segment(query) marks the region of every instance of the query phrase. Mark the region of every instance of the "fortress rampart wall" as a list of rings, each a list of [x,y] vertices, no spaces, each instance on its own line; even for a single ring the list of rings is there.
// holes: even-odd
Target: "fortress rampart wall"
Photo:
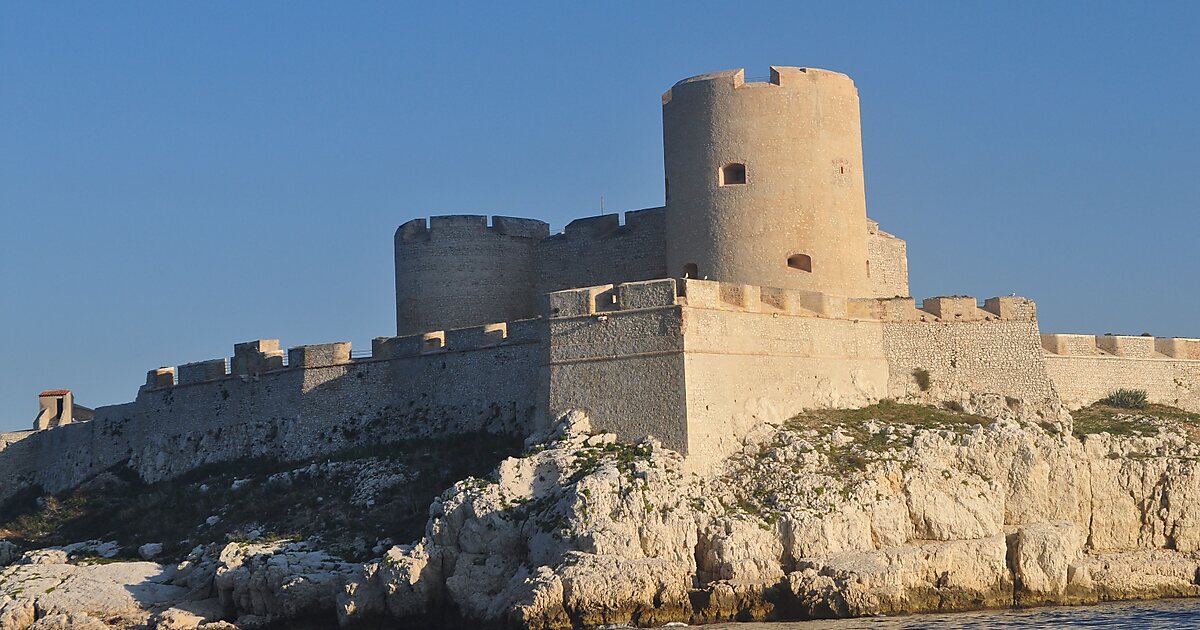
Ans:
[[[748,286],[686,281],[687,305],[683,307],[685,372],[689,454],[702,462],[715,460],[740,448],[740,439],[756,424],[778,423],[806,409],[821,407],[854,408],[870,404],[886,394],[888,363],[884,351],[881,321],[847,319],[844,304],[814,305],[839,314],[830,316],[796,305],[795,293]],[[741,298],[741,304],[730,308],[730,303]]]
[[[667,277],[665,253],[665,209],[661,207],[625,212],[623,226],[617,213],[577,219],[568,224],[562,233],[551,236],[539,244],[537,249],[538,267],[537,290],[539,294],[572,288],[646,280]]]
[[[535,286],[537,282],[537,245],[549,235],[549,225],[541,221],[498,216],[492,217],[490,226],[486,216],[453,215],[411,220],[398,228],[395,237],[397,333],[404,335],[445,328],[459,328],[491,322],[529,318],[536,314],[538,301]]]
[[[905,241],[878,228],[878,222],[868,219],[868,278],[871,295],[881,297],[907,296],[909,292],[907,257],[907,245]]]
[[[1072,408],[1085,406],[1103,398],[1117,389],[1141,389],[1146,391],[1150,402],[1175,406],[1191,411],[1200,411],[1200,339],[1109,335],[1047,334],[1040,336],[1047,366],[1063,400]]]
[[[981,308],[974,298],[958,296],[925,299],[919,310],[912,298],[847,299],[820,293],[712,281],[668,279],[561,291],[548,295],[550,343],[550,413],[576,407],[588,409],[596,426],[634,440],[653,433],[669,447],[683,450],[701,466],[738,447],[737,438],[757,422],[778,422],[811,407],[861,407],[886,396],[943,402],[981,391],[1039,402],[1054,397],[1054,387],[1042,361],[1034,303],[1019,297],[991,298]],[[929,373],[929,386],[923,390],[914,375],[918,369]]]
[[[170,379],[173,369],[152,370],[134,402],[98,408],[93,420],[33,433],[0,451],[0,500],[31,484],[50,492],[66,489],[111,466],[126,465],[148,482],[170,478],[205,464],[252,457],[292,460],[317,456],[356,446],[478,430],[524,434],[532,431],[542,343],[526,321],[461,330],[451,330],[435,337],[447,341],[431,351],[398,351],[411,342],[403,338],[381,338],[374,341],[375,355],[351,360],[348,342],[291,348],[287,367],[241,374],[216,373],[217,360],[201,363],[212,367],[195,372],[212,376],[208,380]],[[280,354],[266,341],[259,366]],[[495,329],[516,331],[497,339]],[[243,361],[254,361],[241,343]]]
[[[955,401],[968,397],[972,393],[992,393],[1036,403],[1056,398],[1055,384],[1048,373],[1040,345],[1038,324],[1034,304],[1021,298],[1006,297],[989,299],[983,309],[978,308],[974,298],[935,298],[925,300],[922,312],[932,317],[885,322],[884,327],[885,348],[890,366],[888,395],[895,398],[926,398],[932,402]]]
[[[687,435],[683,362],[683,329],[680,310],[675,303],[675,281],[669,279],[619,285],[605,285],[552,293],[547,297],[549,345],[545,399],[549,410],[547,417],[574,408],[587,409],[597,430],[616,432],[624,439],[636,441],[653,434],[668,447],[686,451]]]

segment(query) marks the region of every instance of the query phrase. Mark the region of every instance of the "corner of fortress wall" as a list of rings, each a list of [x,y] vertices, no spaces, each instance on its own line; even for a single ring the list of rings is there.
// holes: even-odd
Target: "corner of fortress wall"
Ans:
[[[134,402],[95,409],[95,419],[46,430],[0,437],[0,501],[31,485],[50,493],[67,489],[113,466],[126,465],[148,483],[170,478],[205,464],[256,457],[296,460],[327,454],[352,447],[475,431],[524,435],[533,431],[543,344],[536,319],[374,340],[372,356],[352,358],[349,342],[294,347],[287,351],[287,365],[275,339],[238,344],[228,372],[224,358],[150,371]]]
[[[1200,413],[1200,339],[1109,335],[1099,336],[1072,334],[1044,334],[1041,338],[1046,364],[1064,402],[1072,409],[1085,406],[1103,398],[1117,389],[1141,389],[1146,391],[1150,402],[1169,405]]]
[[[588,409],[595,426],[634,441],[653,434],[667,446],[687,453],[694,465],[703,467],[739,447],[741,436],[758,424],[779,422],[808,408],[859,408],[886,397],[942,402],[984,392],[1039,402],[1056,400],[1054,387],[1044,367],[1033,301],[1015,297],[991,298],[980,308],[973,297],[932,297],[917,308],[912,298],[842,298],[822,293],[697,280],[664,280],[601,286],[551,293],[547,299],[549,336],[548,403],[550,414],[572,408]],[[929,388],[923,390],[913,374],[918,368],[930,374]]]

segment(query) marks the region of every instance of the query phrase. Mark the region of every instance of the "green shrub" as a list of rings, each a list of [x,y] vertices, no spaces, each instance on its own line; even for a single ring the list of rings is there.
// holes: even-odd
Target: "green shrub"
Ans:
[[[1112,392],[1105,398],[1099,401],[1102,404],[1114,407],[1128,409],[1144,409],[1147,404],[1147,393],[1145,390],[1125,389],[1119,389]]]
[[[931,386],[931,380],[929,372],[923,368],[915,368],[912,372],[915,381],[921,391],[928,391]]]

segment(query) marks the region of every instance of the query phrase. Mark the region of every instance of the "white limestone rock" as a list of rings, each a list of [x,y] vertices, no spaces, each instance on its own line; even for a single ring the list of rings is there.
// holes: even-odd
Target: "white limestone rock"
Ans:
[[[118,562],[99,564],[73,564],[40,562],[12,565],[0,571],[0,628],[24,629],[31,626],[35,628],[80,627],[107,627],[95,619],[119,620],[130,626],[147,622],[151,610],[175,602],[186,593],[185,589],[169,584],[175,569],[148,562]]]
[[[224,614],[224,609],[219,600],[214,598],[204,600],[179,602],[153,616],[153,629],[158,630],[193,630],[212,623],[221,621]]]
[[[163,545],[160,543],[147,543],[142,545],[138,549],[139,555],[146,560],[150,560],[160,555],[163,550]]]
[[[275,620],[296,619],[311,611],[334,611],[336,594],[341,590],[342,584],[356,572],[358,566],[332,557],[305,544],[284,541],[273,543],[230,543],[221,550],[213,581],[214,590],[222,605],[228,611],[237,611],[241,626],[245,617],[254,617],[246,623],[263,623]]]
[[[19,549],[15,544],[7,540],[0,539],[0,567],[4,567],[9,565],[18,560],[21,556]]]
[[[1015,535],[1015,549],[1012,555],[1013,567],[1021,590],[1019,594],[1024,602],[1052,601],[1066,591],[1070,566],[1078,559],[1082,551],[1084,540],[1075,524],[1068,522],[1053,523],[1038,523],[1022,526]]]

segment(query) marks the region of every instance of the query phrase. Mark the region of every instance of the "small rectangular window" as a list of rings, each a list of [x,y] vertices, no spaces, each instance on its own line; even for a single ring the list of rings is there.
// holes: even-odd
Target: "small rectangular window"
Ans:
[[[789,268],[795,269],[812,273],[812,261],[810,256],[805,254],[794,254],[787,259],[787,264]]]
[[[730,163],[721,167],[720,171],[719,182],[720,186],[747,184],[747,173],[745,165],[740,163]]]

